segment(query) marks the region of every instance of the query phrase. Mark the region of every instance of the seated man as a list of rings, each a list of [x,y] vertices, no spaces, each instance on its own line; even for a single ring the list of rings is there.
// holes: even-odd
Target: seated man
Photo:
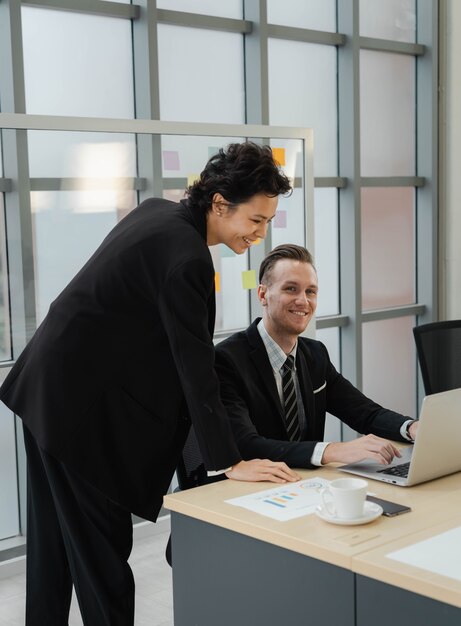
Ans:
[[[277,246],[263,261],[260,270],[258,296],[263,308],[263,319],[257,319],[244,331],[235,334],[216,346],[216,370],[220,379],[222,396],[241,455],[245,459],[268,458],[274,461],[283,461],[292,467],[310,468],[332,462],[350,463],[369,458],[385,465],[401,453],[388,439],[404,441],[414,440],[418,424],[415,420],[382,407],[368,398],[337,372],[331,362],[326,347],[320,342],[299,336],[306,328],[316,310],[318,289],[317,276],[312,257],[305,248],[290,244]],[[332,413],[353,429],[366,435],[349,442],[331,443],[323,441],[326,412]]]

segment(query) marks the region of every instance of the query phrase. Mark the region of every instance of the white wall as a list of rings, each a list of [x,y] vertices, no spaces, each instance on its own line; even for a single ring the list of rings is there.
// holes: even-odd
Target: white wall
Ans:
[[[447,0],[447,70],[446,103],[446,214],[445,233],[446,247],[444,259],[445,263],[446,289],[446,319],[461,319],[461,186],[460,182],[461,168],[461,86],[460,73],[461,43],[461,2],[457,0]]]

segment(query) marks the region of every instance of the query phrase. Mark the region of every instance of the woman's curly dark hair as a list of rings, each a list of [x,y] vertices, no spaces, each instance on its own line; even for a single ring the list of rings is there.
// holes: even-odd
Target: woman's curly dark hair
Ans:
[[[274,160],[271,148],[266,145],[259,145],[249,141],[245,142],[229,144],[225,149],[221,148],[218,153],[210,158],[201,174],[199,179],[186,189],[186,193],[191,204],[199,208],[205,213],[210,210],[214,194],[219,193],[229,202],[231,206],[248,201],[253,196],[260,193],[273,197],[283,194],[288,194],[292,189],[289,179]]]

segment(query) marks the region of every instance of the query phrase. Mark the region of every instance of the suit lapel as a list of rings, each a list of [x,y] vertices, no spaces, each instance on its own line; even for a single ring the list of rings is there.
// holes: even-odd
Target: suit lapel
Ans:
[[[285,423],[283,410],[278,393],[273,370],[268,357],[266,349],[257,328],[260,318],[257,318],[246,331],[248,340],[250,347],[250,357],[270,400],[276,408],[283,423]]]

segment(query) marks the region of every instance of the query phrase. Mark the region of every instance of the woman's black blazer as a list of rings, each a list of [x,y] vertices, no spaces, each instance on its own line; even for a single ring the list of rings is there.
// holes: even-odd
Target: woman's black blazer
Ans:
[[[206,468],[212,470],[228,467],[240,459],[219,394],[219,383],[214,371],[214,350],[212,340],[215,312],[214,269],[206,241],[206,217],[183,202],[178,204],[159,199],[148,199],[134,210],[113,229],[86,264],[51,305],[48,314],[20,356],[0,390],[0,399],[21,418],[44,450],[67,464],[116,502],[143,517],[155,519],[173,474],[191,421],[194,425]]]

